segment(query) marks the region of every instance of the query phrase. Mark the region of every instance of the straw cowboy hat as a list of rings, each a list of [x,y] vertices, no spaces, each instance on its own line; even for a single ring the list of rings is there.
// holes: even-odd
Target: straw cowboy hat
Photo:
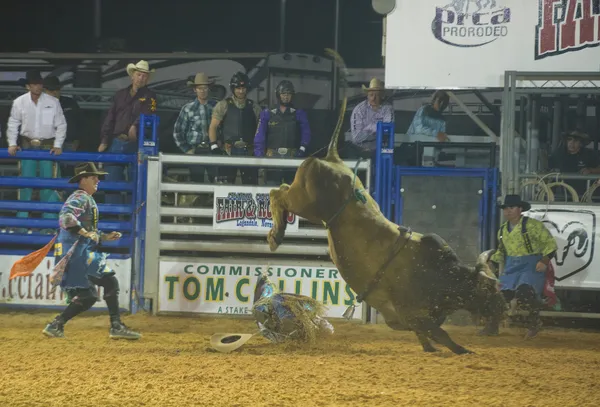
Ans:
[[[74,171],[75,175],[67,182],[74,183],[78,182],[81,178],[89,176],[100,176],[108,174],[98,170],[94,163],[90,162],[84,163],[76,166]]]
[[[192,81],[187,81],[187,86],[193,87],[201,85],[210,85],[214,82],[210,80],[208,76],[204,72],[200,72],[195,75],[193,83]]]
[[[585,146],[591,142],[591,138],[590,137],[587,133],[577,130],[573,130],[564,134],[563,136],[565,139],[570,138],[575,138],[580,140],[582,145]]]
[[[133,63],[128,64],[126,70],[128,75],[131,76],[135,70],[136,71],[137,71],[145,73],[151,73],[155,72],[155,69],[150,69],[149,66],[148,62],[144,60],[141,60],[135,64],[131,64]]]
[[[219,352],[224,353],[229,353],[239,348],[247,342],[251,338],[255,335],[252,334],[224,333],[217,333],[212,335],[210,339],[210,344],[212,348]]]
[[[362,89],[365,91],[385,91],[384,82],[376,78],[372,78],[367,88],[365,85],[362,85]]]

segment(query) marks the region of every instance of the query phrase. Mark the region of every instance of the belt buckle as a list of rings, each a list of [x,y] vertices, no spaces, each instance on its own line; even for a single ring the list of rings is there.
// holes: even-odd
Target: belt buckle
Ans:
[[[282,156],[283,156],[287,155],[288,151],[288,148],[278,148],[277,151],[278,154]]]
[[[34,147],[40,147],[42,143],[40,139],[31,139],[30,142],[31,146]]]
[[[235,149],[236,148],[242,149],[247,147],[247,143],[241,140],[237,140],[239,141],[235,141],[233,145],[234,145]]]

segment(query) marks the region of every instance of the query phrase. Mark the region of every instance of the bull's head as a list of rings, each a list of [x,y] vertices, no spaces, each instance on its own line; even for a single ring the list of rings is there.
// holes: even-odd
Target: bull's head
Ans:
[[[492,291],[496,293],[498,285],[498,280],[493,270],[492,265],[490,261],[491,256],[494,252],[494,250],[489,250],[480,254],[478,257],[475,268],[475,272],[477,273],[478,285],[477,283],[478,290]]]
[[[488,318],[494,316],[499,320],[506,310],[506,304],[503,296],[499,290],[499,282],[493,269],[493,265],[490,261],[491,256],[495,250],[489,250],[479,254],[474,271],[474,278],[476,279],[474,299],[474,304],[471,304],[471,311],[481,317]]]

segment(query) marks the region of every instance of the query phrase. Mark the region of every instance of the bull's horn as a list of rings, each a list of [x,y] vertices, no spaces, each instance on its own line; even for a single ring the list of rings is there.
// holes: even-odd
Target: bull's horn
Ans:
[[[484,264],[488,262],[492,255],[495,251],[495,249],[492,249],[485,251],[480,254],[477,259],[477,264]]]
[[[492,281],[496,282],[499,280],[494,277],[491,276],[486,273],[484,272],[486,271],[480,270],[478,274]]]

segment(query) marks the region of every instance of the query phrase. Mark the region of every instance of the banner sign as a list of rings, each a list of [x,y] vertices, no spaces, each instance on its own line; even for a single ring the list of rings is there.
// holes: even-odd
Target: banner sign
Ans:
[[[268,187],[241,187],[233,185],[214,186],[213,225],[213,229],[242,230],[258,230],[267,232],[273,226],[272,217],[269,204],[270,202],[269,194],[272,188]],[[298,232],[298,217],[294,214],[288,212],[286,231],[293,232]]]
[[[387,17],[385,78],[386,88],[473,88],[504,87],[504,71],[535,71],[539,72],[574,71],[599,72],[600,65],[600,0],[396,0],[396,7]]]
[[[171,261],[161,261],[159,275],[159,292],[158,311],[245,315],[251,316],[254,299],[254,290],[258,276],[264,271],[282,292],[306,295],[320,301],[328,308],[327,317],[340,318],[349,305],[353,303],[356,295],[345,282],[336,268],[323,266],[279,265],[266,266],[257,264],[209,263],[191,263]],[[353,319],[362,319],[362,304],[358,304]]]
[[[3,266],[0,270],[0,304],[19,305],[37,305],[41,308],[48,306],[66,306],[66,296],[58,286],[54,290],[49,281],[54,264],[54,257],[47,257],[30,276],[17,278],[9,280],[10,267],[23,256],[0,255],[0,262]],[[120,288],[119,303],[120,308],[130,310],[131,259],[108,259],[106,264],[116,272],[115,276],[118,280]],[[94,304],[93,308],[107,308],[103,298],[103,288],[97,286],[100,300]]]
[[[559,209],[553,205],[546,209],[546,205],[532,204],[532,209],[525,214],[542,222],[555,238],[558,248],[556,256],[552,261],[555,268],[556,286],[561,287],[593,289],[600,289],[600,262],[599,243],[597,231],[600,207],[594,206],[566,205]]]

